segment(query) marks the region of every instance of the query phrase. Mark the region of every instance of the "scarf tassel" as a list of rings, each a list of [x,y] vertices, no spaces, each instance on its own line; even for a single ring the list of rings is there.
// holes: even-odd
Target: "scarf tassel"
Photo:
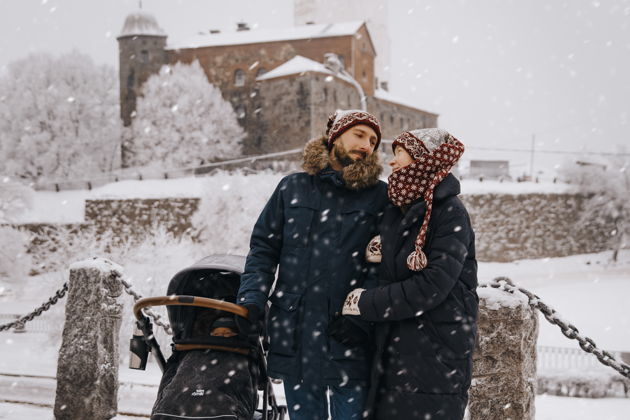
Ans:
[[[426,256],[422,250],[416,250],[410,254],[407,259],[407,265],[410,270],[415,271],[420,271],[426,267],[428,263]]]

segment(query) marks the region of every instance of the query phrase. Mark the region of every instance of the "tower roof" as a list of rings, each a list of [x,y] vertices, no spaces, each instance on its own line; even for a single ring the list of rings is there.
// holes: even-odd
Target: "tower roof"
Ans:
[[[129,14],[126,18],[121,32],[118,38],[129,36],[138,36],[142,35],[157,36],[166,36],[166,32],[159,26],[155,17],[143,11],[139,11]]]

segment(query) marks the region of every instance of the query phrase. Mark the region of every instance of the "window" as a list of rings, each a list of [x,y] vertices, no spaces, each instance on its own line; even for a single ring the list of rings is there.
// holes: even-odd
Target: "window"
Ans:
[[[256,74],[256,76],[257,78],[263,75],[267,72],[265,68],[259,68]]]
[[[237,69],[234,73],[234,85],[238,87],[244,86],[245,84],[245,74],[243,70],[239,69]]]

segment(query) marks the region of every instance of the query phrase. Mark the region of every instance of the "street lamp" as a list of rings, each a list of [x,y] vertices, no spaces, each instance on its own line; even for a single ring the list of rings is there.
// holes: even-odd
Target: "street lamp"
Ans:
[[[359,94],[360,98],[361,106],[361,110],[367,111],[367,106],[366,97],[363,90],[361,86],[345,69],[343,64],[340,59],[338,55],[334,53],[324,53],[324,66],[331,71],[338,77],[351,83],[357,90]]]

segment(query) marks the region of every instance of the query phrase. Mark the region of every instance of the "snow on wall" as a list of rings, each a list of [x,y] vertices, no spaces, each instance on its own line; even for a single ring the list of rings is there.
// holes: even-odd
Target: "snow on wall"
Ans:
[[[528,300],[526,296],[520,293],[512,294],[496,288],[488,287],[479,287],[477,291],[479,298],[485,300],[485,308],[491,310],[497,310],[503,307],[514,308],[528,304]]]
[[[79,261],[71,264],[69,268],[70,270],[87,269],[93,268],[99,271],[104,273],[113,272],[117,272],[121,276],[123,275],[124,271],[123,267],[113,262],[103,258],[95,257],[90,259]]]

